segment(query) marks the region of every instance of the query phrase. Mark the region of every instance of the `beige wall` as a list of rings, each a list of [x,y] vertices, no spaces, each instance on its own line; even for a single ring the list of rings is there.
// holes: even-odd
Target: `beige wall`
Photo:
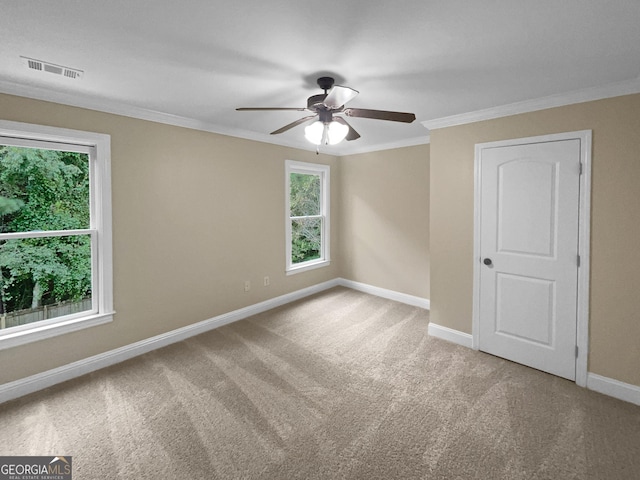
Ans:
[[[341,197],[339,230],[342,259],[342,275],[347,279],[429,299],[429,144],[411,147],[348,156],[340,158],[340,187]]]
[[[111,134],[112,168],[115,321],[110,323],[27,345],[0,351],[0,384],[50,369],[274,297],[341,276],[339,270],[340,250],[338,240],[339,171],[338,158],[299,150],[6,95],[0,95],[0,119]],[[284,211],[284,159],[330,164],[332,192],[332,266],[289,276],[285,276]],[[253,290],[244,294],[244,282],[249,279]],[[270,275],[271,285],[263,288],[264,275]]]
[[[640,216],[640,94],[584,103],[466,125],[431,131],[431,207],[430,222],[431,238],[431,322],[467,333],[472,329],[474,145],[483,142],[589,129],[593,131],[592,174],[590,333],[589,371],[624,382],[640,386],[640,296],[637,289],[640,284]]]

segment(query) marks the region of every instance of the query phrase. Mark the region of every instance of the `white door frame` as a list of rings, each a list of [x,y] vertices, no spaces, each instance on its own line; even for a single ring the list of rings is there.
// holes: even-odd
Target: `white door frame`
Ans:
[[[488,148],[554,141],[576,139],[580,140],[580,158],[581,166],[579,203],[578,252],[580,259],[580,265],[578,269],[577,316],[577,333],[576,344],[578,348],[578,354],[576,360],[576,384],[585,388],[587,383],[589,335],[588,329],[589,323],[590,234],[591,182],[591,147],[592,133],[590,129],[585,131],[570,132],[475,144],[474,171],[475,176],[474,217],[474,250],[473,255],[474,261],[472,339],[472,348],[479,351],[480,276],[481,272],[480,237],[481,217],[480,213],[481,193],[481,161],[483,149]]]

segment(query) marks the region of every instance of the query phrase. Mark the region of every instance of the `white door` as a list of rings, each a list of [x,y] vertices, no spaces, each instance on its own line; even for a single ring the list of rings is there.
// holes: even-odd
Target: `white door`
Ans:
[[[580,165],[580,139],[563,140],[486,148],[480,149],[480,232],[479,321],[479,346],[480,350],[572,380],[576,378],[576,348]]]

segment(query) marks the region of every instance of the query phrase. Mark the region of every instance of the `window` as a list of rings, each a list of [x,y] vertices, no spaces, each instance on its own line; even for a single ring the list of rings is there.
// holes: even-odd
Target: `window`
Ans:
[[[290,161],[286,161],[285,165],[286,183],[286,248],[287,253],[286,270],[288,274],[328,265],[330,260],[329,250],[329,185],[330,169],[328,165],[323,165]]]
[[[113,316],[110,173],[110,138],[105,135],[10,122],[0,121],[0,350],[110,321]]]

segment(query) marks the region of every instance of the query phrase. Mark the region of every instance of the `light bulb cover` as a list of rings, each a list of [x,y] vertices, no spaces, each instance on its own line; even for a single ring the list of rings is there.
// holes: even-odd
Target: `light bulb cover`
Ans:
[[[305,128],[305,138],[311,143],[317,145],[321,145],[324,130],[324,126],[323,122],[316,121],[306,127]]]
[[[339,143],[344,140],[347,135],[349,130],[348,126],[343,124],[336,121],[332,121],[329,125],[328,130],[328,140],[330,145],[334,145]]]
[[[336,121],[326,122],[316,121],[305,128],[305,138],[311,143],[317,145],[325,144],[334,145],[339,143],[344,140],[348,133],[348,126]]]

